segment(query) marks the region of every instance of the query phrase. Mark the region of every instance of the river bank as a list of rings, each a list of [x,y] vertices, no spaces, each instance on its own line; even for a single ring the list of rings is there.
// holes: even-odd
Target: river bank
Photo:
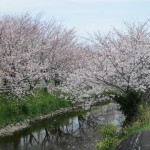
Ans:
[[[108,103],[110,104],[95,106],[91,107],[90,109],[86,111],[72,112],[73,113],[69,112],[68,113],[52,117],[44,121],[45,120],[38,121],[34,123],[29,127],[23,130],[16,132],[11,136],[6,136],[2,138],[1,136],[0,141],[0,149],[7,150],[18,150],[22,149],[31,150],[40,150],[42,149],[47,150],[51,149],[52,150],[80,150],[78,149],[87,150],[93,150],[95,146],[96,142],[96,141],[101,139],[101,135],[98,134],[98,130],[104,125],[108,123],[112,123],[116,125],[119,125],[122,121],[123,116],[121,112],[117,111],[117,105],[113,103]]]
[[[9,136],[13,135],[15,132],[20,131],[31,126],[32,125],[39,122],[39,121],[43,121],[49,119],[49,118],[64,114],[65,113],[78,111],[82,108],[77,107],[74,107],[70,108],[62,108],[46,115],[43,115],[35,117],[31,119],[26,119],[22,121],[10,124],[6,126],[0,128],[0,137]]]
[[[54,117],[67,113],[69,113],[88,110],[93,106],[98,105],[104,105],[108,103],[109,103],[109,101],[103,102],[99,100],[101,99],[91,99],[81,102],[75,102],[77,103],[73,106],[69,106],[69,108],[68,105],[67,106],[68,108],[60,108],[59,109],[46,114],[39,115],[34,117],[27,117],[29,116],[25,117],[28,118],[23,120],[12,122],[14,123],[10,123],[7,125],[0,126],[0,137],[8,136],[12,136],[14,133],[30,127],[30,126],[39,122],[40,121],[48,120],[50,118]]]

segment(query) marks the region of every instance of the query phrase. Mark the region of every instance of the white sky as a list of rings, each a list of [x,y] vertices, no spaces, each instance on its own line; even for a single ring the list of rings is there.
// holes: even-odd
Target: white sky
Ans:
[[[54,18],[58,20],[62,20],[63,24],[68,27],[75,27],[78,34],[78,35],[82,36],[86,36],[87,33],[92,33],[98,31],[102,32],[106,32],[110,30],[114,27],[121,29],[123,28],[123,21],[133,22],[136,21],[142,21],[148,19],[150,15],[150,0],[0,0],[0,16],[2,16],[6,14],[22,14],[28,11],[29,12],[33,15],[35,15],[41,12],[44,14],[44,18],[49,19]]]

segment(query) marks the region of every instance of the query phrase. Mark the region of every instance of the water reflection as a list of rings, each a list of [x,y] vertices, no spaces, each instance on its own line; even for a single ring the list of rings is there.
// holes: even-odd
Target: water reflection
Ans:
[[[101,107],[97,107],[90,110],[89,112],[85,113],[80,113],[75,116],[74,116],[67,118],[65,116],[61,116],[52,120],[46,121],[32,127],[32,128],[25,130],[22,132],[18,133],[11,137],[4,138],[0,140],[0,150],[35,150],[33,149],[40,150],[92,150],[94,147],[96,139],[100,139],[100,137],[97,132],[99,125],[104,124],[111,122],[117,125],[121,124],[120,123],[123,119],[123,115],[115,109],[118,107],[114,104],[109,104],[109,105]]]

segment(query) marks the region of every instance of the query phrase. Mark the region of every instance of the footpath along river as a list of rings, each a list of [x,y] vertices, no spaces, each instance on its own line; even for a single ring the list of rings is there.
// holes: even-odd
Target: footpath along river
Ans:
[[[100,140],[101,138],[99,134],[98,133],[98,129],[100,129],[102,125],[106,124],[107,123],[112,123],[119,126],[124,119],[124,117],[122,113],[117,110],[117,105],[113,103],[112,103],[102,106],[96,106],[85,112],[81,112],[69,113],[58,116],[54,118],[50,118],[49,120],[39,122],[28,128],[22,131],[16,132],[13,136],[9,136],[1,138],[0,139],[0,150],[93,150],[96,143],[96,140]]]

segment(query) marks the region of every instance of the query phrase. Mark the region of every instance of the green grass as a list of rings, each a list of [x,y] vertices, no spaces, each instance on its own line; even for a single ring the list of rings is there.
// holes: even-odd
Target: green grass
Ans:
[[[21,121],[24,119],[30,119],[37,116],[47,114],[54,111],[59,109],[60,108],[64,108],[69,107],[72,105],[67,101],[63,100],[60,98],[59,98],[57,94],[53,95],[43,91],[44,90],[36,90],[33,92],[36,96],[31,95],[25,96],[21,98],[17,98],[12,96],[8,96],[8,93],[4,93],[0,95],[0,126],[4,126],[8,124],[16,122]]]

